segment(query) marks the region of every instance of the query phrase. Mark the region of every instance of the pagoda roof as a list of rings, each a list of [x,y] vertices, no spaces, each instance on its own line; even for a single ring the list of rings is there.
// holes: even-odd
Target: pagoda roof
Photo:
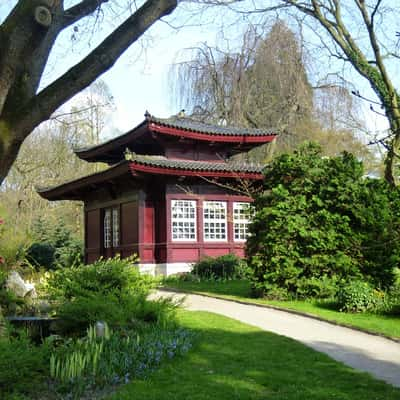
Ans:
[[[84,193],[113,179],[126,177],[132,179],[148,174],[153,175],[192,177],[205,178],[211,179],[215,178],[228,179],[240,179],[259,180],[263,179],[262,171],[263,167],[257,164],[221,161],[221,162],[192,161],[188,160],[168,159],[162,156],[147,156],[128,153],[125,160],[105,170],[51,187],[43,188],[36,188],[39,195],[49,200],[77,200],[82,199]]]
[[[110,180],[121,177],[125,175],[128,177],[131,175],[128,165],[128,161],[124,160],[119,163],[112,166],[104,170],[97,172],[78,178],[64,182],[64,183],[48,187],[36,187],[36,190],[41,197],[50,200],[81,200],[82,190],[94,188],[98,185]]]
[[[134,154],[128,154],[126,155],[130,162],[130,168],[133,173],[140,172],[165,175],[174,175],[185,176],[238,178],[253,179],[257,180],[263,178],[262,172],[263,168],[260,164],[243,163],[228,161],[214,162],[185,160],[175,159],[171,159],[161,156],[146,156]]]
[[[144,121],[128,132],[119,136],[97,145],[74,149],[77,156],[87,161],[94,161],[113,162],[122,160],[121,156],[126,148],[141,154],[155,154],[150,151],[160,152],[156,147],[161,145],[157,141],[156,135],[158,134],[166,138],[177,138],[190,139],[195,141],[224,144],[229,145],[235,145],[243,150],[247,150],[254,146],[270,142],[278,135],[274,129],[258,129],[242,128],[219,125],[212,125],[197,121],[194,118],[174,116],[169,118],[158,118],[146,112]]]
[[[169,118],[158,118],[148,114],[144,114],[149,122],[166,127],[174,128],[188,132],[192,132],[215,136],[221,136],[222,136],[224,140],[233,141],[238,137],[247,137],[251,140],[255,140],[256,137],[263,138],[267,136],[271,136],[275,137],[277,135],[275,130],[271,129],[262,129],[242,128],[223,125],[214,125],[198,121],[192,118],[186,117],[173,116]],[[214,138],[210,140],[215,140],[215,137]],[[207,141],[208,139],[202,139]]]

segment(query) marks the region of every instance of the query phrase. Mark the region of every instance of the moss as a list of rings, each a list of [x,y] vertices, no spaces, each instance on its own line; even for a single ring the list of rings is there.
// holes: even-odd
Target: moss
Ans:
[[[349,57],[353,65],[359,69],[367,78],[373,86],[383,104],[390,107],[392,103],[392,96],[395,95],[398,97],[397,93],[390,93],[385,83],[381,74],[377,68],[369,64],[363,55],[361,55],[356,52],[349,49]]]
[[[5,122],[0,120],[0,158],[3,158],[4,156],[5,151],[9,144],[11,139],[11,131],[8,124]]]

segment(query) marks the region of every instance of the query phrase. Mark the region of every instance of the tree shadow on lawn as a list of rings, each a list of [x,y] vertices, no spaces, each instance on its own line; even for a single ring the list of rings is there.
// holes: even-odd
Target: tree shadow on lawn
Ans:
[[[137,380],[127,385],[112,397],[113,400],[140,398],[163,400],[245,399],[298,400],[328,400],[332,399],[349,400],[369,399],[380,400],[399,400],[400,390],[372,378],[367,374],[353,369],[288,338],[263,331],[228,318],[205,312],[184,312],[181,318],[183,325],[193,330],[198,336],[196,345],[187,355],[168,362],[146,380]]]
[[[325,352],[334,359],[340,361],[345,361],[346,363],[354,368],[362,369],[371,373],[379,373],[379,375],[384,377],[384,380],[400,387],[400,359],[395,363],[384,359],[384,355],[379,353],[379,358],[367,351],[363,351],[358,347],[340,345],[333,342],[313,341],[309,344],[316,350]],[[394,342],[389,344],[395,346]],[[392,350],[396,353],[396,349]],[[397,347],[400,349],[400,345]],[[400,350],[397,351],[399,354]]]

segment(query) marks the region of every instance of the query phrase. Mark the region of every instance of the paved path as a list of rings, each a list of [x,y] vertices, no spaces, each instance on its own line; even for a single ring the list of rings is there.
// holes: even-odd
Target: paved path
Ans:
[[[327,354],[331,357],[352,367],[368,372],[377,378],[385,381],[400,388],[400,344],[385,338],[364,333],[343,327],[282,311],[249,305],[240,304],[235,302],[196,295],[185,295],[181,293],[173,293],[161,290],[157,293],[162,296],[173,296],[177,298],[186,298],[183,305],[190,310],[208,311],[224,315],[265,330],[292,338],[316,350]]]

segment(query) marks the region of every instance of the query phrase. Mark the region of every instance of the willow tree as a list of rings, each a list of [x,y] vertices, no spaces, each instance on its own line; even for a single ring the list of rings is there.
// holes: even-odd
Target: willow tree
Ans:
[[[363,0],[341,1],[337,0],[311,1],[282,0],[284,4],[294,7],[299,11],[314,19],[333,40],[334,46],[330,47],[331,51],[346,62],[351,64],[360,75],[367,80],[378,98],[390,125],[390,135],[382,141],[387,150],[385,165],[385,177],[388,182],[393,185],[397,184],[399,179],[396,165],[400,160],[400,96],[398,90],[395,86],[394,78],[388,67],[388,60],[400,57],[396,41],[392,41],[392,50],[386,46],[390,44],[382,41],[389,35],[396,36],[395,28],[385,24],[385,18],[390,19],[392,10],[384,6],[385,1],[381,0],[367,1]]]
[[[97,46],[90,51],[83,59],[58,78],[42,89],[38,90],[48,59],[56,40],[63,31],[74,28],[77,23],[92,15],[100,15],[105,4],[116,5],[119,0],[82,0],[78,2],[71,2],[67,0],[19,0],[0,26],[0,184],[2,183],[18,154],[21,145],[37,125],[49,118],[54,111],[76,94],[88,86],[112,66],[128,47],[138,40],[142,34],[160,18],[172,12],[177,7],[177,0],[147,0],[132,13]],[[132,6],[137,4],[132,1]],[[69,4],[75,4],[65,8]]]
[[[392,0],[273,0],[268,3],[261,1],[244,2],[240,0],[234,0],[229,2],[229,10],[235,9],[241,14],[265,14],[269,12],[277,12],[286,18],[300,18],[303,23],[308,23],[312,31],[316,34],[316,38],[327,51],[329,57],[337,61],[330,63],[331,72],[339,69],[337,62],[341,61],[346,65],[351,66],[369,85],[379,101],[370,101],[372,109],[376,112],[383,112],[387,119],[391,131],[386,137],[380,138],[379,142],[386,148],[385,173],[385,179],[393,186],[399,184],[400,176],[397,166],[400,161],[400,95],[398,86],[396,65],[399,61],[400,55],[398,19],[400,15],[399,9]],[[227,2],[218,0],[214,0],[213,4],[226,6]],[[366,96],[356,90],[355,94],[365,98]],[[363,85],[359,85],[361,91]]]
[[[225,123],[239,126],[257,128],[278,128],[282,133],[279,139],[283,145],[291,147],[304,138],[304,129],[311,121],[313,105],[313,96],[311,87],[308,81],[300,44],[295,35],[282,21],[278,20],[267,33],[265,28],[259,31],[254,26],[249,26],[242,38],[238,51],[228,51],[218,47],[211,47],[204,43],[194,50],[193,59],[177,65],[178,79],[177,100],[195,118],[214,123]],[[286,134],[291,131],[292,135]]]

